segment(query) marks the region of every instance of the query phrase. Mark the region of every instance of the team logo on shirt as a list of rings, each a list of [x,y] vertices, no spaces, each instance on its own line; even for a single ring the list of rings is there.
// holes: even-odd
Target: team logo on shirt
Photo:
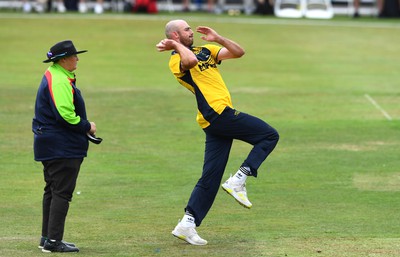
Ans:
[[[201,71],[208,70],[206,69],[212,68],[216,68],[217,66],[214,59],[212,58],[211,57],[211,53],[209,49],[205,48],[198,48],[193,51],[199,61],[198,66]]]
[[[206,48],[200,48],[199,51],[196,51],[195,54],[198,60],[201,61],[205,62],[210,58],[211,52]]]

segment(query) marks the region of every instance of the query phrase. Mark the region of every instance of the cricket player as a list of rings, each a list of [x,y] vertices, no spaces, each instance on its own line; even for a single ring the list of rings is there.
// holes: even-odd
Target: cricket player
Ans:
[[[166,24],[165,30],[166,38],[160,41],[156,46],[158,51],[172,51],[169,63],[169,68],[180,84],[184,86],[194,94],[197,102],[197,122],[205,133],[205,149],[203,171],[201,176],[193,190],[186,207],[183,217],[172,232],[173,235],[193,245],[206,245],[207,241],[201,238],[196,230],[206,216],[213,203],[220,186],[231,148],[233,140],[238,139],[254,146],[236,173],[222,184],[222,188],[239,202],[243,206],[250,209],[252,205],[247,196],[246,185],[246,180],[249,176],[257,177],[258,168],[273,150],[279,139],[278,132],[265,122],[258,118],[234,109],[230,94],[221,76],[218,66],[224,60],[242,57],[245,53],[244,49],[237,43],[220,35],[211,28],[203,26],[196,27],[196,32],[202,34],[201,39],[215,44],[208,43],[199,47],[193,46],[194,32],[185,20],[172,20]]]

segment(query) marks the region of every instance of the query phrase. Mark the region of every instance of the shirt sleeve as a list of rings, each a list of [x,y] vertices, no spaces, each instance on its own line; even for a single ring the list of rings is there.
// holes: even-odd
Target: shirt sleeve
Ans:
[[[58,112],[63,119],[68,123],[74,125],[78,124],[81,120],[80,116],[76,115],[75,111],[75,107],[73,101],[73,88],[68,81],[62,81],[55,83],[52,87],[51,93],[52,95],[53,101]]]
[[[183,72],[182,74],[180,67],[181,59],[179,54],[174,52],[173,52],[170,59],[169,66],[172,73],[177,77],[179,77],[183,76]]]
[[[206,44],[204,47],[210,50],[211,54],[211,56],[212,56],[214,60],[218,60],[218,58],[217,58],[219,53],[222,48],[221,46],[210,44]],[[222,62],[220,61],[217,63],[219,64]]]

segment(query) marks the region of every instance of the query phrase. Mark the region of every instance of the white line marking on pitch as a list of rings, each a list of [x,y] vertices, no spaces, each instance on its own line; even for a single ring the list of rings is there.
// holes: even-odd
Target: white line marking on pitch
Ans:
[[[387,120],[391,121],[392,119],[392,117],[377,103],[372,97],[367,94],[365,94],[365,96],[377,109],[381,111],[384,116],[385,116]]]

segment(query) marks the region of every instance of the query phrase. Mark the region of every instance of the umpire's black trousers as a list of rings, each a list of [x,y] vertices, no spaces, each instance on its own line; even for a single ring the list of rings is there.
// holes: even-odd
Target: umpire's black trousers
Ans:
[[[56,240],[62,240],[63,238],[65,222],[69,207],[69,203],[72,199],[73,194],[81,165],[83,161],[83,157],[78,159],[56,159],[42,162],[44,169],[44,179],[46,183],[44,190],[43,201],[43,213],[42,232],[42,236]]]
[[[185,209],[195,216],[196,225],[199,226],[207,214],[213,203],[219,188],[227,163],[233,140],[238,139],[254,146],[241,166],[249,167],[253,176],[257,176],[258,169],[275,147],[279,139],[279,134],[275,129],[265,122],[258,118],[231,108],[227,107],[204,131],[206,135],[204,163],[202,175],[192,192],[191,196]]]

